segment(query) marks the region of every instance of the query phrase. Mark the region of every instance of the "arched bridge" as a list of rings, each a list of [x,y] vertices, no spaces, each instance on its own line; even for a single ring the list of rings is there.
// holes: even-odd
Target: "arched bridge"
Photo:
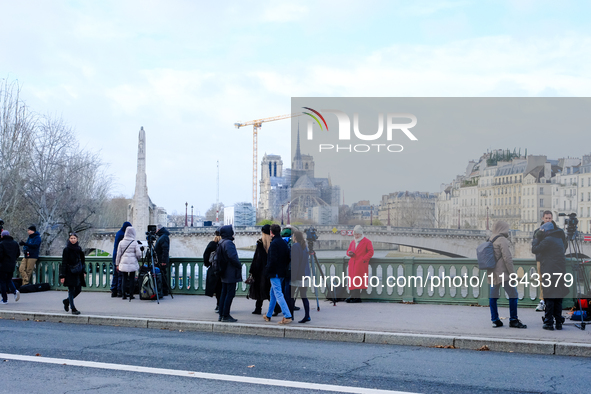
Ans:
[[[365,226],[364,233],[373,243],[393,244],[413,247],[435,252],[452,257],[461,257],[476,258],[476,247],[490,236],[490,231],[476,230],[420,228],[406,228],[383,226]],[[213,238],[214,227],[182,227],[180,228],[167,228],[171,233],[171,255],[178,257],[188,257],[201,256],[207,245]],[[316,226],[318,238],[315,249],[326,249],[339,250],[346,249],[353,238],[352,234],[353,226],[341,225],[334,226]],[[532,232],[511,231],[510,237],[514,258],[533,258],[531,251]],[[238,249],[252,247],[260,237],[260,226],[236,226],[235,231],[235,243]],[[89,245],[89,249],[98,249],[112,253],[114,242],[114,237],[117,229],[105,229],[96,231]],[[587,256],[591,256],[591,242],[582,242],[582,253]],[[304,226],[299,228],[304,231]]]

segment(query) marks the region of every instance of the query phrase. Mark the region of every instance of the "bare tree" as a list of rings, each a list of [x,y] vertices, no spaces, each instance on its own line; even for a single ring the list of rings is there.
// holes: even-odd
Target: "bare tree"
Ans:
[[[216,219],[216,212],[217,206],[216,204],[212,204],[210,208],[206,211],[205,216],[206,220],[215,221]],[[219,204],[219,221],[223,223],[224,217],[224,205],[221,201]]]
[[[30,142],[34,134],[35,118],[31,115],[26,106],[20,99],[20,89],[17,83],[5,81],[0,87],[0,211],[0,215],[12,229],[26,228],[26,223],[31,217],[23,198],[23,179],[30,163],[28,153]]]

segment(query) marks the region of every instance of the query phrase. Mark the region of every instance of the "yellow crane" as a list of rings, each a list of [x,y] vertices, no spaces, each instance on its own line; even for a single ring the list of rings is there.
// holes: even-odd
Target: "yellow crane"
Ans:
[[[236,128],[240,129],[239,128],[252,125],[253,127],[253,173],[252,184],[253,188],[252,193],[252,203],[254,208],[257,209],[257,192],[258,170],[258,130],[262,127],[262,123],[274,121],[296,117],[302,115],[301,111],[299,113],[295,113],[272,117],[254,120],[246,122],[239,122],[234,124]]]

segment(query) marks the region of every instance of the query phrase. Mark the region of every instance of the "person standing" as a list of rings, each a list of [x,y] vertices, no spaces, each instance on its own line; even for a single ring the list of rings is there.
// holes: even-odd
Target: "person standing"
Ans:
[[[489,304],[492,324],[494,328],[503,326],[498,314],[498,310],[497,301],[500,295],[500,289],[503,288],[509,297],[510,319],[510,327],[527,329],[526,325],[521,323],[517,316],[518,294],[516,287],[510,286],[510,275],[515,273],[510,247],[510,243],[508,239],[509,233],[509,224],[504,221],[496,221],[493,227],[490,239],[497,237],[493,244],[494,255],[497,262],[494,269],[488,270],[487,275],[493,277],[493,283],[491,284],[489,296]]]
[[[364,237],[363,228],[359,225],[354,226],[354,239],[350,244],[346,253],[350,258],[348,265],[348,275],[350,279],[349,283],[350,297],[345,300],[348,303],[358,303],[362,302],[360,297],[362,289],[367,289],[368,278],[367,280],[369,262],[374,253],[373,244],[368,238]]]
[[[256,249],[249,271],[254,280],[254,283],[250,285],[248,297],[255,300],[255,309],[252,314],[262,315],[263,300],[269,300],[270,291],[271,285],[269,279],[265,276],[264,271],[267,262],[268,250],[271,242],[270,229],[270,225],[267,224],[261,227],[261,238],[257,240]]]
[[[293,234],[293,241],[291,249],[291,287],[295,288],[294,293],[292,298],[295,299],[299,293],[301,299],[304,306],[305,316],[299,323],[305,323],[311,320],[310,315],[310,310],[309,301],[307,297],[307,288],[303,286],[303,282],[302,278],[305,276],[310,277],[311,273],[309,261],[309,252],[304,239],[303,233],[299,231],[295,231]],[[294,303],[292,299],[292,306]]]
[[[218,250],[219,256],[217,256],[220,266],[222,270],[221,274],[222,288],[220,300],[219,317],[218,321],[227,322],[236,322],[237,320],[230,315],[231,306],[236,290],[236,284],[242,281],[242,266],[239,260],[237,251],[234,242],[234,232],[231,225],[225,225],[219,230],[221,238]]]
[[[123,224],[120,230],[118,230],[115,236],[114,247],[112,257],[113,276],[110,289],[112,298],[122,297],[122,276],[117,267],[116,261],[117,255],[118,246],[121,240],[124,238],[126,229],[131,226],[131,223],[126,221]]]
[[[70,233],[67,245],[63,250],[59,276],[61,284],[68,287],[68,298],[64,299],[63,302],[64,308],[67,313],[71,307],[72,314],[78,315],[81,313],[76,308],[74,304],[74,300],[80,293],[82,287],[86,287],[85,274],[86,269],[85,264],[85,255],[78,243],[78,236],[74,233]],[[72,272],[72,270],[76,271],[76,267],[81,263],[84,267],[81,272]]]
[[[293,318],[290,311],[282,291],[285,280],[289,280],[287,274],[291,256],[288,245],[280,236],[281,230],[280,225],[274,224],[270,227],[272,240],[268,250],[268,255],[267,264],[265,269],[266,275],[270,278],[271,286],[269,308],[266,315],[263,317],[265,321],[270,321],[276,304],[278,303],[284,316],[282,320],[278,324],[288,324],[292,322]]]
[[[540,227],[546,223],[552,223],[554,229],[560,229],[557,225],[553,220],[553,214],[550,210],[543,211],[542,222],[540,223]],[[535,310],[542,313],[545,309],[545,304],[544,299],[543,288],[541,285],[539,288],[539,295],[540,301]],[[537,273],[540,274],[541,270],[540,256],[536,255],[537,269]],[[540,229],[539,229],[534,232],[532,241],[537,238],[537,234]],[[567,241],[563,231],[562,233],[563,241],[566,246]]]
[[[562,330],[562,325],[564,320],[562,316],[562,302],[564,297],[568,294],[569,290],[564,280],[566,272],[565,245],[566,238],[563,230],[555,227],[552,222],[546,222],[540,228],[532,242],[532,253],[539,257],[540,265],[540,279],[541,287],[545,287],[545,312],[543,329],[550,330],[554,330],[554,322],[557,330]]]
[[[131,226],[126,228],[124,237],[119,244],[117,252],[116,265],[122,276],[122,299],[126,300],[128,295],[130,301],[135,298],[134,296],[135,280],[135,274],[139,269],[139,261],[142,256],[142,248],[136,240],[136,230]]]
[[[221,294],[222,288],[221,276],[215,273],[211,267],[210,258],[212,252],[216,251],[218,244],[221,239],[220,233],[216,230],[212,241],[210,241],[205,250],[203,256],[204,262],[204,266],[208,268],[206,275],[206,283],[205,294],[210,297],[216,296],[216,305],[215,312],[219,313],[220,301]]]
[[[158,263],[159,264],[162,276],[163,289],[163,296],[167,296],[170,292],[170,276],[171,268],[169,262],[170,241],[169,236],[169,231],[165,227],[161,227],[155,234],[159,236],[154,246],[154,250],[156,254]]]
[[[40,247],[42,241],[39,233],[34,225],[32,225],[27,229],[28,235],[27,241],[20,241],[19,245],[23,246],[23,251],[24,257],[21,262],[19,268],[19,272],[22,279],[22,285],[26,285],[30,283],[32,274],[34,272],[35,264],[39,257]]]
[[[12,287],[12,276],[16,267],[16,261],[20,254],[19,244],[12,238],[7,230],[3,230],[0,234],[0,290],[2,298],[1,304],[7,304],[7,293]],[[19,291],[15,291],[15,301],[18,301],[17,295]]]

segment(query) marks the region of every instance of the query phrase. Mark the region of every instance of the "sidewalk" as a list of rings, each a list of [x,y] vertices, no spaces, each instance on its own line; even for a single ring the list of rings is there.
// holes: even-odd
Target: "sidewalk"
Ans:
[[[63,291],[50,291],[40,293],[22,294],[20,301],[15,303],[13,296],[9,295],[9,304],[0,306],[0,318],[30,319],[74,323],[121,325],[235,333],[313,339],[432,346],[453,346],[457,348],[477,349],[485,345],[492,350],[544,354],[578,355],[591,357],[591,323],[584,332],[576,327],[567,319],[562,331],[548,331],[542,329],[541,312],[535,312],[533,308],[519,308],[519,319],[528,326],[527,330],[510,328],[508,322],[508,308],[498,308],[505,327],[491,328],[489,307],[387,303],[372,303],[348,304],[340,301],[336,306],[320,299],[320,311],[316,311],[316,299],[310,299],[312,321],[304,324],[296,323],[303,317],[303,306],[300,299],[296,303],[302,310],[295,312],[295,321],[286,327],[277,324],[282,315],[273,318],[271,323],[264,322],[261,315],[253,315],[254,301],[238,297],[234,299],[231,314],[239,323],[218,323],[215,309],[215,297],[178,295],[173,299],[166,297],[158,304],[154,301],[143,301],[138,298],[130,302],[111,297],[109,292],[82,292],[76,299],[76,306],[82,313],[79,317],[64,312],[62,300],[67,294]],[[115,320],[105,317],[128,318]],[[265,301],[263,311],[269,305]]]

